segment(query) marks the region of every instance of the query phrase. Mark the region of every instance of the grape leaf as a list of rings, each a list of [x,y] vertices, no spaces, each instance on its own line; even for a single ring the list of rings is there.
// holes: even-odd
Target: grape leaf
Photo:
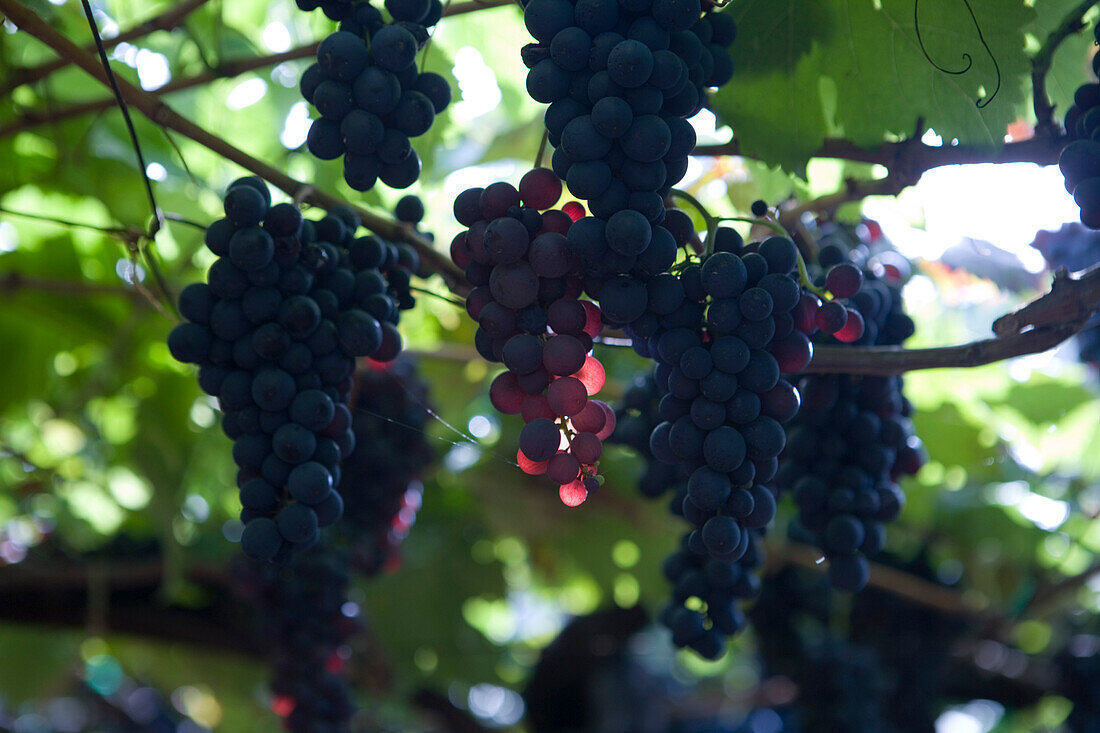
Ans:
[[[916,5],[913,0],[883,0],[877,9],[869,0],[847,0],[830,5],[850,30],[845,39],[834,35],[834,43],[825,49],[822,73],[831,76],[837,83],[837,122],[843,127],[845,136],[858,144],[873,145],[882,141],[884,134],[911,135],[919,117],[946,140],[957,138],[960,144],[991,148],[1002,146],[1007,125],[1016,119],[1019,104],[1026,98],[1026,80],[1030,71],[1023,28],[1034,19],[1035,11],[1018,0],[926,0]],[[914,7],[919,10],[919,33],[915,22]],[[987,53],[978,34],[989,44]]]
[[[788,0],[780,3],[767,0],[744,0],[732,3],[727,12],[731,13],[739,28],[738,37],[730,48],[735,70],[733,78],[715,93],[712,100],[714,110],[721,122],[731,126],[743,150],[771,165],[780,165],[805,178],[805,163],[820,146],[827,132],[820,90],[821,48],[816,39],[827,32],[831,12],[826,6],[802,0]]]
[[[921,38],[932,62],[925,55],[917,38],[913,0],[846,0],[830,3],[793,0],[773,4],[762,0],[735,0],[728,9],[738,24],[739,34],[731,48],[735,69],[734,78],[714,95],[714,107],[721,120],[731,126],[745,153],[803,176],[806,162],[828,134],[837,132],[860,145],[874,146],[891,137],[911,135],[919,118],[946,139],[957,138],[961,144],[992,148],[1002,145],[1006,126],[1016,119],[1027,98],[1029,62],[1025,52],[1025,27],[1034,20],[1035,11],[1021,0],[926,0],[919,4]],[[936,66],[952,70],[968,69],[964,74],[945,73]],[[987,53],[979,38],[979,30],[990,49]]]

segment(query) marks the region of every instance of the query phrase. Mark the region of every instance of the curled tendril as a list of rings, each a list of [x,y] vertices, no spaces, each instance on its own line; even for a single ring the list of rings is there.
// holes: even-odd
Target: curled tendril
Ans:
[[[996,87],[991,95],[984,99],[979,98],[976,102],[976,106],[980,109],[986,107],[998,94],[1001,84],[1001,74],[998,63],[983,35],[981,27],[970,4],[969,0],[961,0],[967,9],[978,35],[979,40],[992,62],[996,75]],[[965,74],[973,67],[973,59],[969,53],[963,52],[962,57],[966,64],[962,69],[952,70],[938,64],[932,59],[925,46],[921,33],[919,19],[919,0],[914,0],[914,24],[917,40],[923,54],[932,66],[943,73],[954,75]]]

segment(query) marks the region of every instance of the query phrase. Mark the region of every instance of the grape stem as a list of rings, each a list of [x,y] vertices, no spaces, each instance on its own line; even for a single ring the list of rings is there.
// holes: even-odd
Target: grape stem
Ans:
[[[544,130],[534,162],[534,168],[541,168],[546,149],[548,142],[548,130]]]
[[[465,309],[465,303],[457,298],[452,298],[428,289],[412,285],[408,288],[412,291],[435,297],[459,308]]]
[[[712,253],[719,220],[715,218],[697,198],[685,191],[678,189],[672,189],[669,194],[670,198],[675,199],[680,199],[690,204],[701,216],[706,224],[707,234],[703,251],[701,256],[705,257]]]
[[[824,301],[832,300],[832,296],[825,289],[816,287],[811,280],[803,257],[801,251],[797,251],[797,265],[799,276],[799,281],[802,286]]]

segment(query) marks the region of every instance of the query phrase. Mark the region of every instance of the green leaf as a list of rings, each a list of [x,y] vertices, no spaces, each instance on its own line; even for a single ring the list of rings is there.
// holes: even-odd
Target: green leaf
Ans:
[[[1016,411],[1033,424],[1040,425],[1058,423],[1068,414],[1091,400],[1094,396],[1086,386],[1069,382],[1033,380],[1027,383],[1017,383],[1012,385],[1002,403]]]
[[[1020,0],[971,0],[964,4],[953,0],[884,0],[877,9],[869,0],[848,0],[832,5],[850,30],[847,39],[834,38],[834,43],[825,49],[823,72],[837,81],[837,120],[847,138],[858,144],[871,145],[881,142],[884,134],[911,135],[919,117],[946,140],[957,138],[961,145],[995,148],[1002,145],[1007,125],[1015,119],[1017,106],[1025,97],[1025,80],[1029,72],[1023,28],[1035,17],[1035,11]],[[988,52],[983,46],[978,34],[989,44]],[[919,18],[915,18],[914,7],[919,7]],[[972,7],[974,18],[966,11]]]
[[[819,42],[829,28],[831,11],[821,4],[798,0],[777,3],[766,0],[745,0],[732,3],[729,10],[741,31],[730,49],[735,71],[733,79],[713,96],[713,107],[721,122],[732,126],[736,138],[747,154],[805,177],[805,163],[821,145],[827,133],[821,98],[820,75],[823,59]]]
[[[920,44],[911,0],[847,0],[830,3],[791,0],[781,3],[745,0],[733,3],[730,10],[742,31],[731,48],[736,71],[732,80],[714,96],[714,106],[721,120],[731,126],[745,153],[804,176],[806,162],[835,126],[848,140],[871,147],[889,137],[911,135],[920,119],[947,140],[958,139],[960,144],[989,148],[1001,146],[1007,125],[1015,120],[1026,96],[1029,69],[1024,28],[1035,18],[1035,11],[1020,0],[973,0],[966,5],[952,0],[927,0],[920,4]]]

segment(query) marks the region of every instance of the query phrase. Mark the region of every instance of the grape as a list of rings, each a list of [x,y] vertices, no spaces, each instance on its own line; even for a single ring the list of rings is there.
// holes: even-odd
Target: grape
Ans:
[[[436,115],[440,114],[451,104],[452,94],[449,83],[441,76],[433,72],[427,72],[419,74],[414,88],[430,100]]]
[[[395,207],[395,217],[400,221],[412,224],[418,224],[423,218],[425,214],[424,204],[419,197],[412,195],[408,195],[401,198]]]
[[[318,47],[317,56],[319,66],[326,76],[344,81],[352,81],[366,67],[369,57],[367,48],[363,41],[353,33],[339,31],[326,37]]]
[[[826,275],[825,286],[836,298],[849,298],[855,295],[863,285],[863,275],[861,269],[850,263],[842,263],[831,267]]]
[[[519,442],[520,449],[527,458],[536,462],[547,461],[557,452],[560,441],[560,432],[557,425],[548,418],[541,417],[528,422],[520,433]]]
[[[234,185],[228,189],[225,196],[224,207],[227,221],[235,228],[239,230],[258,225],[263,219],[266,214],[270,199],[265,199],[264,195],[254,185]]]
[[[200,364],[205,361],[210,347],[211,339],[211,334],[205,327],[197,323],[182,323],[173,328],[168,337],[168,344],[169,350],[173,357],[182,362]]]
[[[595,434],[588,432],[581,432],[574,436],[570,444],[570,452],[584,465],[591,465],[596,463],[602,453],[602,442],[597,438]]]
[[[283,541],[279,529],[273,520],[261,517],[246,524],[241,536],[242,550],[250,557],[257,560],[270,560],[274,558],[281,548]]]
[[[252,382],[251,391],[253,400],[262,410],[277,411],[287,408],[294,397],[296,387],[293,377],[281,369],[266,369],[257,373]]]
[[[563,377],[550,383],[547,389],[546,398],[549,406],[555,415],[572,416],[581,412],[587,401],[588,394],[583,384],[577,379],[573,377]]]
[[[537,338],[529,334],[517,334],[508,339],[504,346],[503,353],[503,360],[506,367],[517,375],[523,375],[532,373],[542,365],[544,354],[543,345]]]
[[[546,474],[549,479],[559,484],[568,484],[576,479],[580,471],[580,463],[576,457],[568,453],[558,453],[548,460]]]
[[[815,323],[816,327],[826,334],[835,334],[845,326],[849,315],[849,310],[845,308],[842,304],[835,301],[831,301],[820,306],[817,311]]]
[[[612,49],[607,59],[607,68],[611,78],[615,83],[625,88],[632,88],[640,86],[647,81],[652,73],[654,65],[653,53],[646,45],[637,40],[628,39],[621,42]]]
[[[630,127],[633,121],[633,112],[629,104],[623,98],[612,96],[600,98],[593,106],[591,112],[591,121],[597,132],[608,138],[617,138],[622,136]]]
[[[314,505],[321,503],[329,494],[333,486],[333,479],[331,473],[320,463],[309,461],[293,468],[288,475],[287,488],[292,498],[305,504]]]

